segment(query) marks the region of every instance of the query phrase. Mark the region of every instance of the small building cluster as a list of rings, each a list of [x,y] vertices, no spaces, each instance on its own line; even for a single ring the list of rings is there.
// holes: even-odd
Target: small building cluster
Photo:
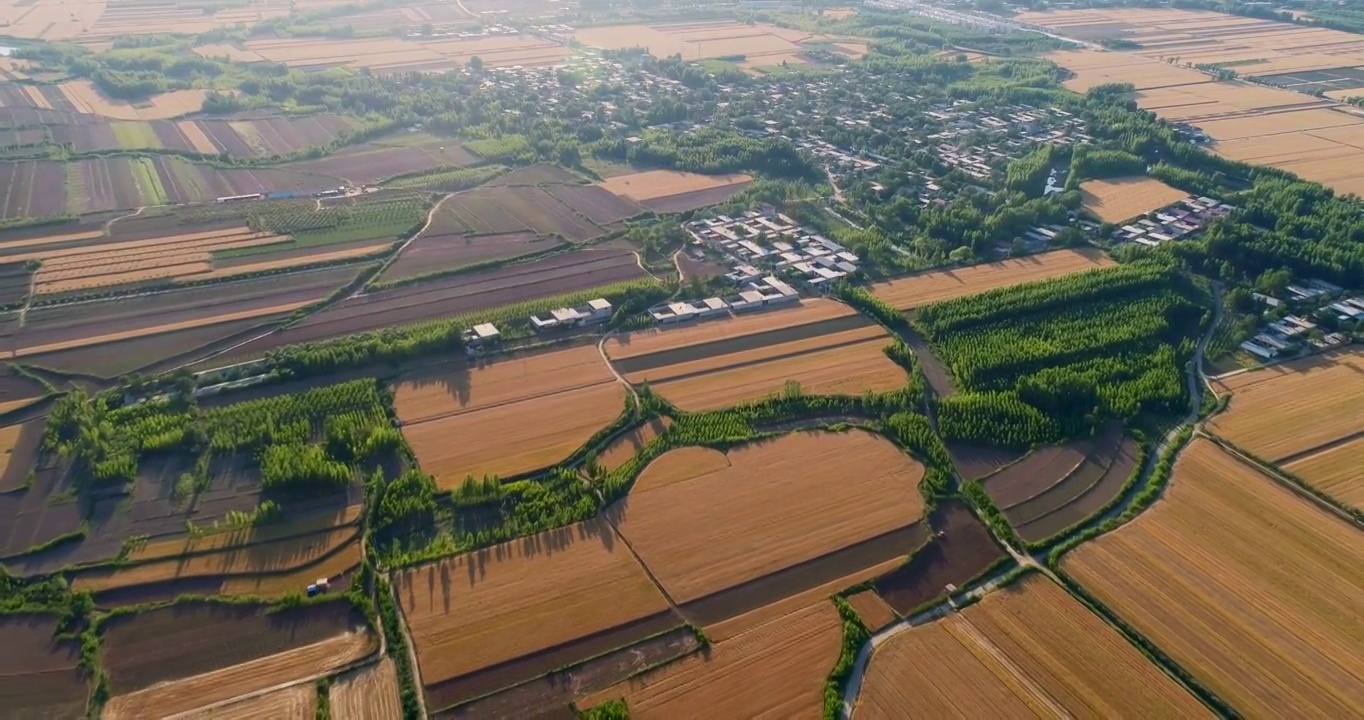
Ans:
[[[750,210],[737,217],[721,216],[684,223],[683,227],[696,243],[723,255],[734,264],[733,270],[725,276],[737,285],[744,285],[774,273],[793,278],[813,288],[818,288],[857,272],[859,259],[840,244],[797,224],[786,214]]]
[[[1121,242],[1133,242],[1155,248],[1164,242],[1191,237],[1216,219],[1225,216],[1236,209],[1232,206],[1208,197],[1188,197],[1164,208],[1149,213],[1144,217],[1118,228],[1113,235],[1114,240]]]
[[[753,311],[766,307],[799,303],[799,294],[794,287],[774,276],[768,276],[744,283],[740,292],[723,297],[712,297],[698,300],[663,303],[649,309],[650,317],[658,324],[671,324],[737,313]]]
[[[603,298],[597,298],[575,308],[557,308],[541,314],[531,315],[529,319],[535,332],[601,324],[609,320],[613,311],[612,303]]]
[[[1301,349],[1311,331],[1317,329],[1317,324],[1294,315],[1288,315],[1283,318],[1268,324],[1257,335],[1241,343],[1241,348],[1255,356],[1265,359],[1272,359],[1284,354],[1291,354]]]

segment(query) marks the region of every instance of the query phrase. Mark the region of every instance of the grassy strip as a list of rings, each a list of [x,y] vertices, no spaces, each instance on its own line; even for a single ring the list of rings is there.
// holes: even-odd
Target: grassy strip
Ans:
[[[833,597],[833,601],[842,620],[842,644],[839,657],[825,683],[824,694],[823,719],[828,720],[838,720],[842,717],[843,703],[843,695],[854,670],[857,656],[862,646],[871,639],[871,634],[853,608],[842,597]]]
[[[628,707],[624,698],[610,700],[585,711],[572,708],[577,717],[586,720],[628,720],[630,716]]]
[[[332,681],[331,677],[319,679],[316,684],[316,691],[317,695],[315,716],[315,720],[331,720],[330,691]]]

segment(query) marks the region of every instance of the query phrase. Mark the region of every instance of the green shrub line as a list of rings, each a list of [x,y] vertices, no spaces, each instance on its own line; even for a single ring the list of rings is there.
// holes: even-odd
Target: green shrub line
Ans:
[[[1027,543],[1026,549],[1030,552],[1040,552],[1055,544],[1062,542],[1072,535],[1082,531],[1097,519],[1106,515],[1125,501],[1141,481],[1149,458],[1150,448],[1144,443],[1138,446],[1136,462],[1131,473],[1117,493],[1094,512],[1082,519],[1044,539]]]
[[[839,656],[825,683],[824,690],[823,715],[824,720],[838,720],[842,717],[843,703],[843,695],[852,676],[858,654],[863,646],[870,640],[871,634],[853,608],[842,597],[834,596],[831,600],[836,607],[842,622],[842,641]]]
[[[386,640],[386,652],[395,665],[399,681],[403,720],[419,720],[422,716],[422,705],[418,693],[422,691],[417,686],[402,622],[389,578],[381,574],[375,574],[375,594],[377,601],[378,610]]]
[[[577,718],[584,720],[629,720],[630,714],[626,701],[622,698],[606,701],[592,708],[585,710],[579,710],[574,704],[571,708]]]
[[[1017,535],[1013,528],[985,490],[982,484],[978,481],[970,481],[962,484],[962,495],[968,505],[974,509],[978,517],[983,520],[987,527],[992,531],[992,535],[1016,550],[1023,549],[1025,545]]]
[[[1231,453],[1245,456],[1261,467],[1255,467],[1256,471],[1269,476],[1274,479],[1286,482],[1307,493],[1326,504],[1358,525],[1364,525],[1364,511],[1347,505],[1311,485],[1300,477],[1279,465],[1267,461],[1212,433],[1205,433],[1203,436]]]
[[[318,680],[315,685],[317,698],[316,699],[315,720],[331,720],[330,694],[330,690],[332,683],[332,678],[325,677]]]

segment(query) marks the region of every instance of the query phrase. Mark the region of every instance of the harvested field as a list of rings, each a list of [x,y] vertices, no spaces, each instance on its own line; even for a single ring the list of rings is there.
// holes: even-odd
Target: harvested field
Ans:
[[[613,176],[603,181],[600,186],[620,197],[639,203],[650,210],[660,213],[681,212],[724,202],[739,192],[752,181],[749,175],[705,175],[669,170],[653,170],[643,172]]]
[[[423,468],[444,488],[454,487],[470,475],[478,478],[494,474],[504,478],[550,466],[564,459],[623,412],[625,388],[616,382],[592,345],[493,361],[472,367],[461,364],[409,376],[395,387],[395,404],[403,431]],[[486,438],[480,442],[450,443],[451,436]]]
[[[33,428],[29,433],[40,437],[42,433],[42,422],[12,425],[0,428],[0,492],[11,490],[22,486],[23,474],[27,474],[28,454],[21,446],[21,438],[26,428]],[[20,449],[19,458],[12,473],[9,466],[15,454],[16,449]]]
[[[803,393],[814,395],[860,395],[866,391],[886,391],[900,388],[908,381],[904,370],[885,355],[884,349],[892,340],[883,328],[845,306],[825,300],[812,300],[799,309],[720,319],[681,329],[666,328],[636,332],[609,340],[605,348],[617,368],[630,383],[650,382],[651,387],[680,408],[689,411],[716,409],[778,393],[790,382],[798,382]]]
[[[183,578],[252,575],[283,572],[311,565],[355,542],[358,532],[357,527],[345,527],[314,534],[200,554],[173,557],[109,569],[80,573],[73,582],[73,588],[82,591],[99,592],[112,589],[167,581]]]
[[[105,707],[104,717],[113,720],[150,717],[149,713],[184,713],[286,682],[297,681],[328,673],[363,658],[377,650],[377,641],[368,631],[350,630],[314,643],[299,646],[284,652],[173,682],[160,684],[125,695],[113,697]],[[277,713],[302,708],[295,704],[307,697],[316,700],[316,686],[308,683],[303,685],[308,695],[300,697],[275,692],[257,700],[240,703],[249,714],[244,717],[288,717]],[[210,711],[210,717],[220,717],[217,709]]]
[[[1006,556],[985,527],[965,505],[958,501],[940,502],[929,522],[932,532],[928,542],[906,562],[875,581],[875,588],[879,596],[899,615],[907,616],[928,603],[945,595],[948,584],[961,587]]]
[[[574,34],[574,39],[588,46],[604,49],[643,48],[655,57],[661,58],[678,54],[685,60],[696,60],[742,54],[753,61],[763,57],[792,55],[802,50],[807,42],[827,42],[828,37],[762,23],[746,24],[729,21],[701,21],[644,25],[621,25],[580,28]]]
[[[1082,93],[1095,86],[1112,83],[1130,83],[1138,90],[1190,85],[1212,82],[1212,77],[1196,70],[1177,66],[1131,54],[1109,51],[1084,49],[1055,51],[1043,57],[1072,71],[1077,77],[1062,82],[1064,87]]]
[[[1271,462],[1288,464],[1337,444],[1345,443],[1364,432],[1364,413],[1358,412],[1358,400],[1364,389],[1364,351],[1346,350],[1287,362],[1240,374],[1218,381],[1221,388],[1232,395],[1227,411],[1216,415],[1209,424],[1211,431],[1242,449]]]
[[[376,644],[362,617],[343,600],[319,605],[271,613],[258,606],[191,602],[116,618],[105,627],[101,658],[114,696],[104,710],[107,718],[136,718],[185,712],[293,680],[306,678],[345,665],[374,651]]]
[[[1103,222],[1118,223],[1169,205],[1189,196],[1185,192],[1169,186],[1153,178],[1142,176],[1089,181],[1081,183],[1082,207]]]
[[[330,716],[338,720],[400,720],[402,716],[399,681],[393,660],[389,657],[382,657],[378,662],[343,675],[333,682],[329,691]]]
[[[849,596],[846,599],[850,606],[855,610],[865,626],[874,633],[896,621],[897,617],[894,612],[874,590],[865,590]]]
[[[1364,476],[1360,469],[1364,464],[1364,436],[1358,436],[1350,440],[1304,456],[1291,462],[1284,463],[1282,467],[1318,490],[1353,508],[1364,509]]]
[[[242,700],[193,712],[180,716],[186,720],[309,720],[315,718],[317,713],[317,690],[314,684],[304,683]]]
[[[306,318],[296,326],[240,348],[222,361],[231,362],[263,356],[268,350],[290,344],[323,340],[366,331],[461,315],[510,304],[569,293],[645,277],[629,250],[589,249],[566,253],[533,261],[372,292],[344,301]]]
[[[1196,439],[1178,458],[1167,492],[1156,505],[1122,528],[1083,545],[1063,558],[1062,566],[1093,595],[1241,713],[1258,717],[1291,707],[1304,716],[1343,717],[1364,714],[1364,624],[1364,545],[1359,542],[1357,529],[1240,462],[1209,441]]]
[[[356,504],[338,510],[315,513],[295,518],[291,517],[289,522],[254,528],[239,528],[197,536],[172,537],[150,541],[130,550],[126,558],[131,564],[186,555],[209,553],[252,545],[271,543],[279,540],[309,535],[357,523],[363,506]]]
[[[0,661],[0,716],[21,720],[33,718],[67,718],[84,716],[89,689],[83,673],[79,668],[81,649],[80,642],[75,640],[58,641],[54,638],[58,631],[57,617],[53,615],[17,614],[0,616],[0,642],[7,649]]]
[[[602,181],[601,186],[615,195],[628,198],[640,202],[659,199],[692,192],[751,182],[751,176],[741,174],[729,175],[707,175],[671,170],[652,170],[631,174],[612,177]]]
[[[901,310],[907,310],[940,301],[1024,283],[1049,279],[1077,272],[1109,266],[1115,264],[1107,255],[1098,250],[1086,248],[1058,250],[1031,256],[965,267],[919,273],[876,284],[871,288],[877,297]]]
[[[89,80],[74,80],[60,84],[57,88],[65,97],[76,112],[94,114],[111,119],[148,121],[174,118],[202,110],[207,91],[202,89],[180,90],[154,95],[136,105],[120,100],[106,98]]]
[[[1138,708],[1144,717],[1212,717],[1202,703],[1155,665],[1111,626],[1046,577],[1034,572],[1014,585],[988,595],[965,611],[895,635],[872,652],[855,709],[858,718],[985,716],[1118,717]]]
[[[611,470],[617,468],[633,457],[645,446],[667,430],[673,424],[670,417],[657,418],[622,435],[614,440],[598,454],[597,461],[604,469]]]
[[[626,498],[610,508],[609,517],[675,603],[688,603],[919,522],[924,505],[917,488],[924,468],[882,438],[859,430],[843,433],[803,432],[736,448],[725,455],[729,465],[716,471],[714,462],[695,463],[695,455],[664,454],[645,469]],[[701,527],[695,521],[701,512],[712,520]],[[688,473],[675,466],[680,461],[695,469]],[[662,473],[664,484],[653,478]]]
[[[206,57],[228,57],[241,62],[275,62],[306,69],[320,69],[332,67],[368,68],[375,73],[422,71],[444,71],[467,64],[471,57],[480,57],[485,67],[534,66],[556,65],[571,54],[570,50],[557,43],[527,34],[523,35],[495,35],[472,39],[443,38],[424,40],[390,37],[345,39],[269,38],[246,41],[239,46],[207,45],[196,48],[196,52]]]
[[[569,668],[563,669],[434,715],[437,720],[500,720],[507,718],[554,717],[567,712],[570,704],[610,687],[639,673],[693,653],[700,648],[696,633],[690,628],[683,627],[610,652]]]
[[[411,630],[417,658],[432,710],[442,709],[539,676],[555,669],[634,642],[681,623],[637,561],[607,522],[596,519],[403,572],[395,579],[395,590]]]
[[[784,615],[734,637],[715,643],[707,654],[695,654],[643,674],[595,694],[577,703],[584,709],[623,696],[633,719],[692,717],[699,708],[723,709],[725,715],[733,717],[806,717],[818,715],[823,705],[823,684],[838,656],[842,637],[842,622],[832,603],[824,599]]]

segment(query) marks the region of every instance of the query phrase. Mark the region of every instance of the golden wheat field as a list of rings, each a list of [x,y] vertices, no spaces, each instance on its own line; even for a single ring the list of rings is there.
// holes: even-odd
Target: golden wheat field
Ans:
[[[1104,222],[1118,223],[1169,205],[1189,196],[1185,192],[1169,186],[1154,178],[1142,176],[1087,181],[1080,185],[1083,208]]]
[[[965,716],[984,717],[1119,717],[1138,707],[1143,717],[1195,718],[1213,715],[1198,700],[1143,655],[1112,627],[1043,575],[1033,574],[1011,586],[990,594],[961,613],[894,635],[872,653],[856,708],[857,718],[892,718]]]
[[[395,407],[404,434],[425,471],[433,475],[442,488],[453,488],[470,476],[498,475],[504,477],[545,468],[561,461],[623,412],[625,389],[613,376],[593,345],[500,359],[473,366],[459,364],[407,375],[394,387]],[[450,442],[453,437],[465,438],[463,442]]]
[[[1113,265],[1114,261],[1096,248],[1057,250],[1036,255],[965,267],[924,272],[876,284],[871,288],[877,297],[902,311],[953,298],[1034,281],[1044,280],[1069,274]]]
[[[394,580],[398,599],[409,625],[423,682],[428,686],[526,656],[669,610],[667,602],[608,523],[596,519],[404,571]]]
[[[1092,594],[1238,711],[1250,717],[1279,715],[1288,707],[1301,717],[1357,717],[1364,713],[1364,548],[1357,529],[1240,462],[1208,440],[1196,440],[1179,456],[1165,497],[1129,524],[1082,546],[1063,557],[1062,567]]]
[[[883,438],[861,430],[842,433],[804,432],[735,448],[726,454],[711,450],[682,454],[666,453],[645,468],[628,496],[609,512],[623,536],[675,602],[686,603],[920,521],[925,506],[917,488],[924,468]]]
[[[826,599],[763,623],[736,636],[716,642],[707,653],[697,653],[642,674],[582,699],[577,705],[588,708],[619,697],[625,700],[632,719],[694,717],[703,710],[734,718],[781,718],[818,717],[822,707],[824,682],[838,657],[842,633],[842,622],[832,603]]]
[[[399,682],[394,661],[389,657],[384,657],[380,661],[346,674],[335,680],[329,690],[330,716],[338,720],[400,720],[402,713]]]
[[[1364,412],[1360,412],[1360,398],[1364,392],[1364,351],[1344,350],[1274,365],[1218,380],[1219,389],[1232,394],[1228,410],[1215,416],[1209,424],[1210,431],[1261,459],[1278,463],[1318,489],[1346,503],[1358,505],[1364,498],[1364,442],[1358,442],[1364,432]]]

